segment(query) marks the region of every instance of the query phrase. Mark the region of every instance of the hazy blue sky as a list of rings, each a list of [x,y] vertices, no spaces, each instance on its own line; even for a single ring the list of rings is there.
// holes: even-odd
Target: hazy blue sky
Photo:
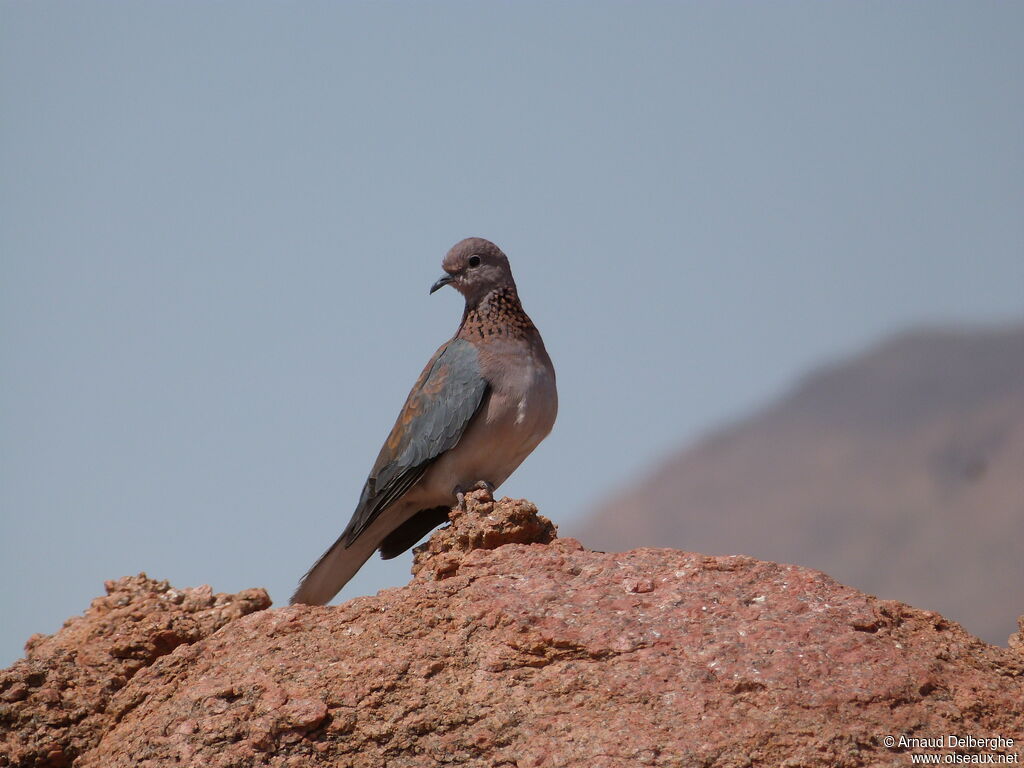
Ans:
[[[562,407],[553,435],[503,487],[563,523],[688,439],[767,400],[813,364],[850,352],[892,331],[923,322],[1001,321],[1024,314],[1024,4],[1004,2],[701,3],[149,3],[3,2],[0,6],[0,574],[0,666],[13,661],[30,632],[55,630],[113,578],[142,571],[182,586],[209,583],[219,592],[266,585],[278,605],[347,521],[367,471],[421,365],[457,326],[462,304],[453,290],[427,296],[446,248],[465,235],[489,236],[508,252],[527,308],[543,332],[558,373]],[[408,559],[365,568],[344,598],[408,580]]]

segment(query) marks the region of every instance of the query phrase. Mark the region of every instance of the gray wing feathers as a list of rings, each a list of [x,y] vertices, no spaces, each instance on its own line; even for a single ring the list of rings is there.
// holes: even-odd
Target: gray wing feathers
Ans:
[[[487,384],[480,373],[477,352],[473,345],[461,339],[454,339],[443,348],[410,396],[396,426],[396,431],[383,448],[374,471],[367,480],[358,506],[343,536],[348,546],[377,518],[381,512],[396,501],[420,479],[432,461],[456,445],[479,407],[487,390]]]
[[[292,598],[291,603],[325,604],[332,598],[392,532],[382,529],[369,536],[362,536],[386,509],[400,499],[422,476],[434,460],[457,444],[485,397],[488,387],[479,370],[477,352],[470,343],[457,338],[441,348],[420,376],[409,397],[364,486],[359,503],[348,526],[338,539],[307,573]],[[391,544],[403,541],[415,531],[408,527]]]

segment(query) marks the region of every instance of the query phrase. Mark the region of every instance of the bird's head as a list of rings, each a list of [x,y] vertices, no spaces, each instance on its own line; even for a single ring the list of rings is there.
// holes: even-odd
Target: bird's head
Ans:
[[[449,284],[460,291],[469,303],[477,302],[493,290],[507,288],[516,289],[507,257],[494,243],[482,238],[473,237],[465,239],[454,245],[444,258],[442,264],[445,274],[432,285],[430,294]]]

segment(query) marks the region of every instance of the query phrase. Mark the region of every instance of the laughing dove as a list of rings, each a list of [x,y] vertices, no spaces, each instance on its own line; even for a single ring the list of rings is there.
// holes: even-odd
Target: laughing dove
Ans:
[[[538,330],[522,308],[506,255],[496,245],[482,238],[470,238],[457,243],[443,259],[444,275],[432,286],[430,293],[450,284],[465,297],[465,311],[457,333],[436,352],[417,380],[363,487],[361,496],[347,528],[305,576],[290,602],[321,605],[331,600],[376,550],[387,560],[405,552],[430,530],[446,521],[451,506],[463,503],[463,494],[475,487],[498,488],[551,430],[556,416],[557,398],[554,369]]]

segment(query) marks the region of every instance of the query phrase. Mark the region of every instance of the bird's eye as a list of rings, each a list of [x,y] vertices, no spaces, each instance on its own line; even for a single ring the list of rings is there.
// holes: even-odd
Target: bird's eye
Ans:
[[[481,262],[481,258],[477,255],[472,255],[468,260],[469,267],[473,268],[479,266]]]

